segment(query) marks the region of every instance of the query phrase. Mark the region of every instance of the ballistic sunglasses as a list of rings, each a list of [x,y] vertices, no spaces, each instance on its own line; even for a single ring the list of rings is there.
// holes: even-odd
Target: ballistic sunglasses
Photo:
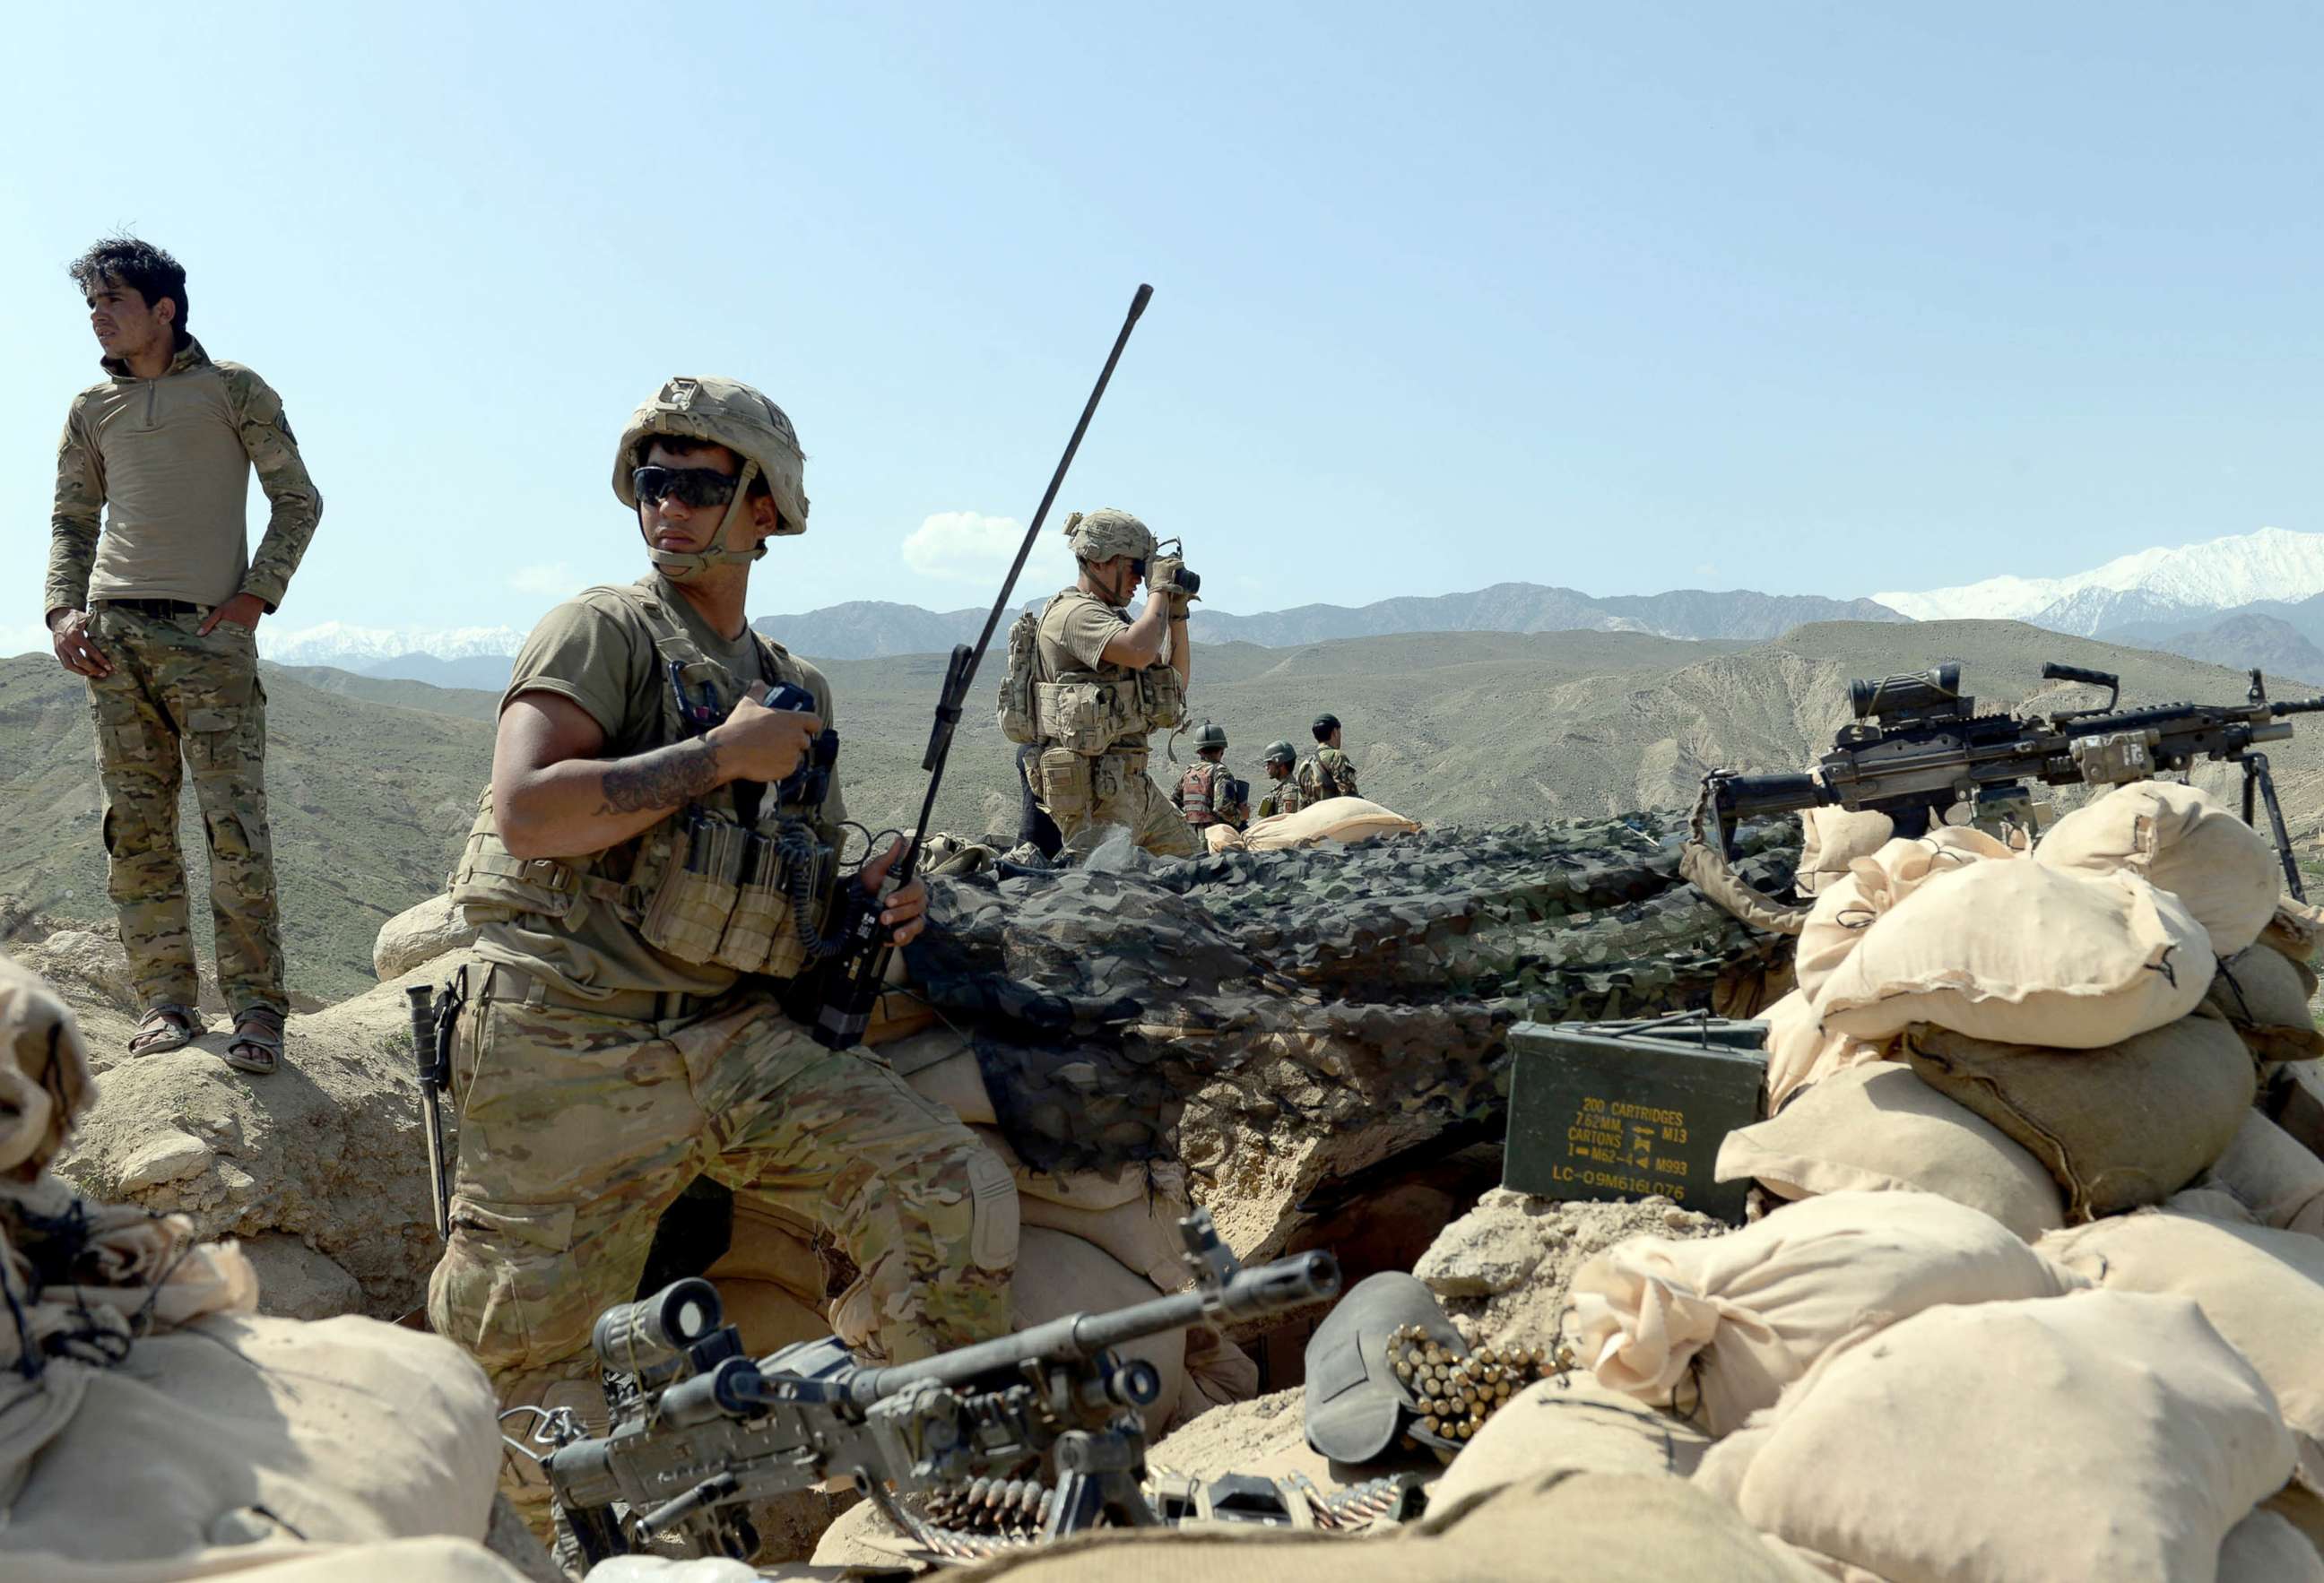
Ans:
[[[733,500],[738,480],[736,476],[708,468],[672,468],[651,465],[636,467],[632,475],[633,493],[641,503],[652,504],[672,497],[687,507],[702,508],[726,504]]]

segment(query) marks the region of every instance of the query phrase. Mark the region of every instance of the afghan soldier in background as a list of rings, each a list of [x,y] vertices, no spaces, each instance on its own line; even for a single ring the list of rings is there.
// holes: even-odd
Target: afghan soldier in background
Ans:
[[[1278,741],[1269,745],[1263,760],[1263,769],[1271,783],[1256,808],[1256,816],[1262,818],[1298,812],[1306,805],[1307,798],[1293,771],[1297,757],[1295,747],[1287,741]]]
[[[1334,796],[1360,796],[1354,766],[1342,748],[1342,726],[1336,716],[1327,712],[1316,717],[1311,728],[1317,745],[1315,752],[1300,765],[1297,778],[1306,803],[1311,804]]]
[[[1229,741],[1223,727],[1207,722],[1195,735],[1197,762],[1188,767],[1170,796],[1187,824],[1198,831],[1212,824],[1222,824],[1239,831],[1249,822],[1249,785],[1229,774],[1222,761]]]
[[[1028,779],[1042,807],[1054,820],[1072,857],[1085,858],[1118,826],[1147,851],[1169,858],[1198,855],[1201,842],[1148,774],[1149,733],[1181,723],[1192,664],[1186,625],[1189,596],[1170,587],[1149,587],[1148,603],[1134,620],[1126,609],[1155,557],[1155,538],[1143,523],[1125,511],[1107,508],[1069,520],[1066,530],[1081,571],[1076,584],[1051,599],[1038,621],[1035,683],[1040,751],[1028,766]]]
[[[461,1118],[448,1244],[429,1284],[430,1325],[475,1355],[507,1405],[600,1407],[590,1329],[604,1308],[635,1296],[660,1217],[698,1175],[828,1231],[862,1274],[848,1306],[870,1325],[846,1340],[907,1361],[1005,1332],[1018,1225],[1011,1173],[959,1121],[863,1050],[829,1051],[810,1039],[818,948],[837,886],[879,888],[902,842],[847,876],[838,867],[844,806],[830,768],[811,756],[833,709],[825,678],[746,625],[747,574],[770,538],[807,529],[802,454],[788,418],[757,390],[726,379],[673,379],[634,413],[616,448],[612,486],[645,542],[652,569],[635,584],[591,588],[547,614],[521,650],[498,718],[492,779],[453,882],[452,897],[479,927],[478,957],[446,990],[459,1010],[453,1067]],[[900,944],[919,933],[927,893],[917,879],[895,890],[881,915]],[[537,1524],[545,1519],[548,1492],[536,1472],[511,1463],[512,1495]]]
[[[204,1032],[178,822],[183,758],[189,761],[206,831],[219,989],[235,1025],[225,1059],[253,1074],[277,1070],[288,1000],[263,775],[266,727],[254,627],[278,606],[315,530],[322,506],[276,393],[251,369],[212,360],[189,333],[185,272],[167,253],[133,237],[100,241],[69,268],[86,300],[107,377],[73,399],[60,442],[44,607],[56,656],[66,668],[88,679],[102,788],[109,888],[143,1016],[128,1048],[140,1054],[179,1048]],[[244,518],[249,474],[254,467],[272,510],[256,557],[247,556]]]

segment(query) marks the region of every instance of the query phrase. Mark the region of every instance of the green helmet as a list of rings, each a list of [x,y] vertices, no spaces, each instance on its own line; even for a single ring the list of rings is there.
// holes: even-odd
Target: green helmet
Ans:
[[[1296,750],[1289,741],[1278,740],[1268,746],[1262,759],[1262,764],[1277,763],[1287,765],[1296,762],[1297,756]]]
[[[1069,518],[1065,529],[1076,559],[1087,563],[1100,563],[1123,556],[1148,561],[1154,557],[1156,541],[1153,535],[1139,520],[1127,512],[1110,507],[1084,514],[1076,512]]]
[[[719,528],[719,541],[746,502],[752,480],[763,479],[779,511],[778,535],[803,534],[807,525],[808,502],[803,489],[803,455],[792,424],[783,410],[755,388],[731,379],[706,376],[672,378],[633,413],[619,441],[612,481],[616,497],[633,511],[638,503],[631,479],[642,445],[658,436],[691,438],[724,446],[742,460],[735,494]],[[692,556],[653,550],[650,557],[664,572],[680,575],[697,573],[712,565],[748,563],[764,554],[763,541],[750,552],[715,548]]]
[[[1205,722],[1195,734],[1194,745],[1197,750],[1225,749],[1228,744],[1228,736],[1223,727],[1213,722]]]
[[[1318,731],[1326,731],[1340,729],[1342,723],[1335,715],[1327,712],[1318,715],[1312,723],[1312,729]]]

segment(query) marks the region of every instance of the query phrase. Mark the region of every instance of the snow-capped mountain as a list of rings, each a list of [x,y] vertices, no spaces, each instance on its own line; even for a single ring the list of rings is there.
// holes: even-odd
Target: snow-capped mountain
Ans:
[[[512,656],[520,649],[526,634],[506,626],[442,629],[384,629],[362,627],[338,621],[329,621],[290,631],[263,621],[256,634],[263,657],[282,665],[323,665],[360,671],[384,661],[419,653],[447,660],[483,656]]]
[[[1873,599],[1917,620],[2010,619],[2089,637],[2132,622],[2170,622],[2266,601],[2296,602],[2324,591],[2324,535],[2272,528],[2175,548],[2151,548],[2117,558],[2090,571],[2054,579],[2002,575],[1969,585],[1921,592],[1879,593]]]

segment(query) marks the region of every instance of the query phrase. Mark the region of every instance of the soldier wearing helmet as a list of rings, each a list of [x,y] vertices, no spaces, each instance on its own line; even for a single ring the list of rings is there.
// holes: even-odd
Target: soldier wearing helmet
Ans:
[[[1126,608],[1156,557],[1156,540],[1144,523],[1123,511],[1106,509],[1070,517],[1065,529],[1081,569],[1077,583],[1052,598],[1038,618],[1034,656],[1033,710],[1038,750],[1027,766],[1028,783],[1065,838],[1066,853],[1084,858],[1117,828],[1127,829],[1135,843],[1159,856],[1194,856],[1202,849],[1195,834],[1148,774],[1148,734],[1181,724],[1192,659],[1185,629],[1190,594],[1155,586],[1135,619]]]
[[[1311,727],[1317,745],[1315,752],[1298,768],[1298,781],[1308,804],[1333,797],[1360,796],[1354,766],[1342,748],[1342,725],[1336,716],[1328,713],[1317,715]]]
[[[1278,740],[1268,746],[1261,764],[1270,785],[1256,808],[1256,816],[1262,818],[1297,812],[1306,805],[1305,795],[1293,774],[1297,757],[1296,748],[1287,741]]]
[[[1222,726],[1207,722],[1195,735],[1197,762],[1190,766],[1174,788],[1170,797],[1188,825],[1198,831],[1213,824],[1224,824],[1240,831],[1249,821],[1249,784],[1230,775],[1222,763],[1229,739]]]
[[[660,1216],[697,1175],[827,1230],[859,1268],[872,1330],[847,1341],[900,1362],[1006,1331],[1017,1224],[1008,1168],[954,1118],[862,1051],[828,1052],[808,1037],[828,908],[839,885],[878,887],[902,843],[844,874],[828,682],[745,622],[748,575],[770,538],[807,529],[801,450],[788,418],[759,391],[728,379],[672,379],[636,411],[617,444],[612,486],[642,538],[651,570],[633,584],[594,587],[548,612],[525,642],[501,704],[492,778],[454,879],[452,898],[479,928],[475,962],[445,989],[458,1008],[453,1067],[461,1118],[447,1246],[429,1284],[430,1324],[473,1352],[508,1405],[588,1407],[597,1394],[589,1328],[603,1308],[634,1296]],[[919,934],[927,897],[918,880],[896,889],[881,915],[900,943]],[[546,1486],[512,1460],[503,1482],[537,1526],[546,1521]]]

